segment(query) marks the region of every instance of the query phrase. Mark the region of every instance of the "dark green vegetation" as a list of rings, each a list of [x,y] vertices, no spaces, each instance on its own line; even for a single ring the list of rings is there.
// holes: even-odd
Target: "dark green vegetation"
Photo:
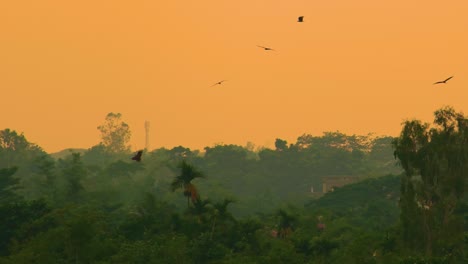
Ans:
[[[278,138],[274,149],[255,149],[251,146],[221,145],[205,148],[204,153],[179,146],[172,149],[160,149],[144,153],[141,162],[132,162],[128,143],[131,131],[118,114],[109,114],[100,129],[103,139],[101,143],[81,153],[64,153],[54,158],[16,132],[7,129],[0,132],[0,263],[266,263],[466,263],[468,205],[464,194],[468,169],[468,127],[465,118],[449,107],[437,111],[433,129],[418,121],[407,121],[399,137],[348,136],[338,132],[326,133],[320,137],[302,135],[294,145]],[[338,188],[324,195],[309,192],[313,185],[315,192],[321,190],[322,178],[331,176],[359,177],[359,182]]]

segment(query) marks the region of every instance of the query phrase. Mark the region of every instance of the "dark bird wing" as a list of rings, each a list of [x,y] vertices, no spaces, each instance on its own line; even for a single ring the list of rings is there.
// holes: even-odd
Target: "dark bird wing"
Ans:
[[[226,81],[227,80],[224,80],[220,81],[212,85],[211,87],[222,84],[222,83]]]
[[[274,49],[267,47],[257,45],[258,47],[263,48],[263,49],[269,51],[267,50],[276,51]]]
[[[132,156],[132,160],[138,161],[139,162],[141,161],[141,157],[143,152],[141,149],[140,151],[138,151],[136,155],[133,157]]]
[[[443,81],[446,82],[454,77],[452,76]]]
[[[452,76],[448,78],[443,81],[439,81],[434,83],[434,84],[438,84],[445,83],[449,80],[453,78],[455,76]]]

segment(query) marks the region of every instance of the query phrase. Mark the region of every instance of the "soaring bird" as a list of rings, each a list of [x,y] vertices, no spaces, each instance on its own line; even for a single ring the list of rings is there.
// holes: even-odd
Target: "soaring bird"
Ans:
[[[453,78],[455,76],[452,76],[448,78],[443,81],[439,81],[434,83],[435,84],[440,84],[444,83],[444,84],[449,80]]]
[[[298,19],[297,23],[298,22],[303,22],[303,20],[304,16],[299,16]]]
[[[262,48],[267,51],[276,51],[274,49],[267,47],[256,45],[261,48]]]
[[[218,85],[220,85],[224,82],[228,80],[222,80],[212,85],[211,87]]]
[[[141,157],[143,153],[143,150],[141,150],[137,152],[135,156],[130,159],[137,161],[138,162],[142,161],[141,160]]]

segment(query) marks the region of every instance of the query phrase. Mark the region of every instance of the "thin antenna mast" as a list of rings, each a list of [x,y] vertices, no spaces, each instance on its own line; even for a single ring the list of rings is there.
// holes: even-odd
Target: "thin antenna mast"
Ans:
[[[149,132],[150,128],[150,123],[149,121],[145,121],[145,125],[146,137],[145,145],[146,151],[149,151],[150,149]]]

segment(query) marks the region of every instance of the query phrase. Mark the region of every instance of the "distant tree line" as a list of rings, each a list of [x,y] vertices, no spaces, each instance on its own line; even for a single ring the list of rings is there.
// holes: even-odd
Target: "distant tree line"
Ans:
[[[294,144],[277,138],[274,149],[232,145],[217,145],[198,151],[181,146],[170,149],[160,148],[143,154],[141,162],[133,162],[129,144],[130,130],[120,114],[110,113],[99,128],[103,140],[83,153],[75,153],[56,159],[18,133],[9,129],[0,131],[0,245],[0,263],[409,263],[466,263],[468,240],[468,205],[465,194],[468,151],[468,128],[465,116],[447,107],[436,111],[433,127],[416,120],[406,121],[399,137],[349,136],[339,132],[326,132],[321,136],[301,135]],[[321,186],[321,178],[341,175],[360,177],[360,182],[339,188],[318,199],[310,195],[310,186]]]

